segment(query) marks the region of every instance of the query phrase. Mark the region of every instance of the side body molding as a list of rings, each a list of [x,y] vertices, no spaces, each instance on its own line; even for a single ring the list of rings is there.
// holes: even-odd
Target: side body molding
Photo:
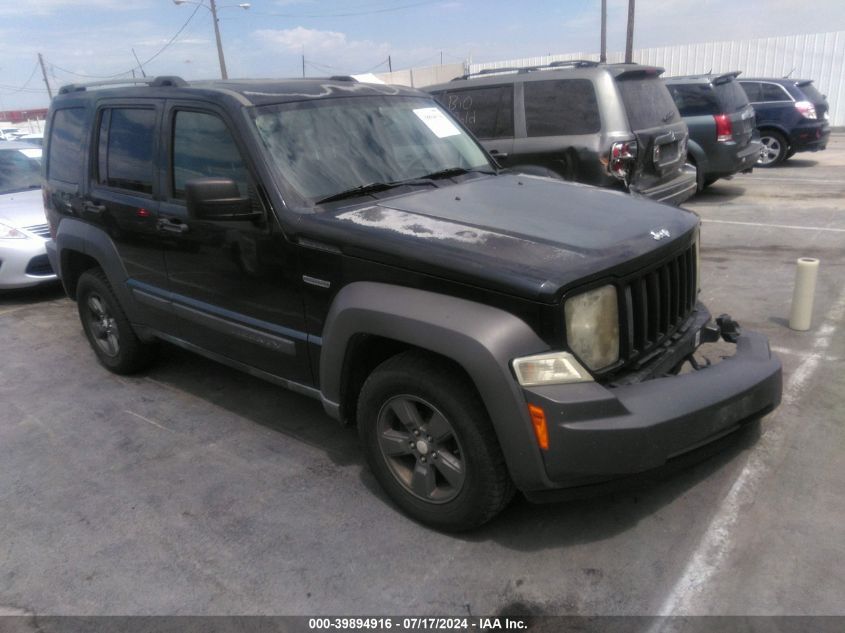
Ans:
[[[512,358],[548,351],[548,347],[525,322],[503,310],[462,299],[421,290],[379,283],[356,282],[343,287],[334,300],[323,331],[320,364],[320,387],[327,412],[336,416],[341,396],[342,368],[350,339],[357,334],[371,334],[396,340],[440,354],[457,362],[473,380],[486,406],[504,454],[512,478],[520,489],[541,488],[546,477],[522,393],[509,368]]]

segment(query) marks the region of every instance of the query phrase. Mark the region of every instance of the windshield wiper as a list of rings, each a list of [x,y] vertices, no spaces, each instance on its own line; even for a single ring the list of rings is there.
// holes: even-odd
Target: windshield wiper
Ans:
[[[437,179],[461,175],[473,172],[492,174],[496,173],[490,170],[476,169],[469,169],[461,167],[449,167],[451,168],[442,169],[420,177],[422,179],[436,180]]]
[[[377,192],[397,187],[404,183],[398,182],[373,182],[367,184],[356,186],[325,197],[317,200],[315,204],[321,204],[325,203]]]

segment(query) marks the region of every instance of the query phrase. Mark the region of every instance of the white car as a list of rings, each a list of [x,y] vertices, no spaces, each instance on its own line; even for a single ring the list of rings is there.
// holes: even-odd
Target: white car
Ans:
[[[46,255],[45,244],[50,236],[44,213],[40,181],[40,169],[41,147],[14,141],[0,143],[0,289],[20,288],[57,280]]]
[[[29,133],[19,136],[16,140],[23,142],[30,143],[35,145],[42,146],[43,144],[43,132],[39,132],[35,133]]]

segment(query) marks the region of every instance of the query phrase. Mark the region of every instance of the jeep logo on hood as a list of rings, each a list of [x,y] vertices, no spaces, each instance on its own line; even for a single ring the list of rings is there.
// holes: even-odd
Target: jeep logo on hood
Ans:
[[[670,232],[664,228],[654,230],[650,231],[650,234],[654,240],[658,240],[658,241],[662,239],[671,237]]]

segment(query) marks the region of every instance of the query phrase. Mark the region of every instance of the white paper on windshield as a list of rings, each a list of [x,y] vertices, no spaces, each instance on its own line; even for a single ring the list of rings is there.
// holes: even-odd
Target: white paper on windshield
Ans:
[[[42,150],[35,148],[31,149],[27,148],[22,148],[24,149],[19,149],[20,152],[29,158],[40,159],[42,155]]]
[[[414,114],[439,138],[443,138],[460,134],[461,132],[437,107],[430,107],[428,108],[419,108],[413,110]]]

